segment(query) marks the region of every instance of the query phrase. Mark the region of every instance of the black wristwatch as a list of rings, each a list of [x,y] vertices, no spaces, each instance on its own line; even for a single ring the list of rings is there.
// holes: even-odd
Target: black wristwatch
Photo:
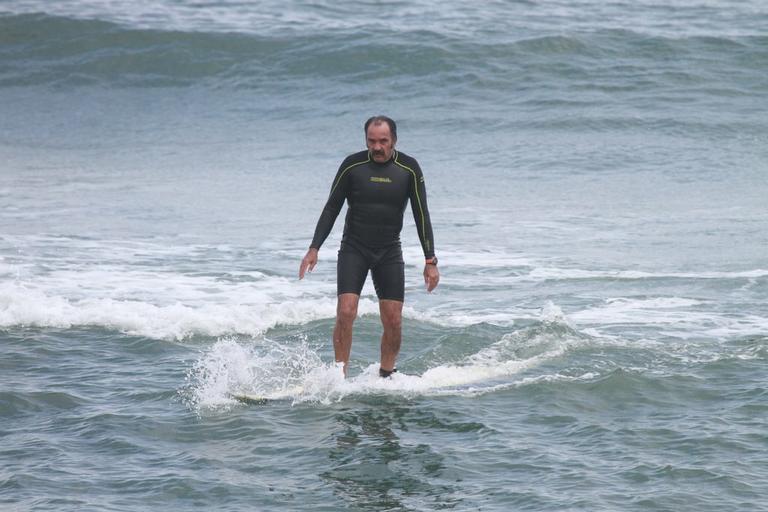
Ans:
[[[435,256],[431,257],[433,258],[426,259],[426,264],[437,265],[438,263],[438,258]]]

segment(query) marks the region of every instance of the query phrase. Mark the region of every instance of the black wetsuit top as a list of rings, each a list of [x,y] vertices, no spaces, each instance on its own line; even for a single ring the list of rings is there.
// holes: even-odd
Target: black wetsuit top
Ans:
[[[319,249],[329,234],[346,199],[348,204],[343,237],[373,248],[399,243],[406,203],[410,202],[423,252],[427,259],[435,256],[433,234],[429,215],[423,174],[416,159],[395,150],[391,159],[384,163],[375,162],[368,151],[362,151],[347,157],[342,163],[335,177],[328,200],[318,221],[310,247]]]

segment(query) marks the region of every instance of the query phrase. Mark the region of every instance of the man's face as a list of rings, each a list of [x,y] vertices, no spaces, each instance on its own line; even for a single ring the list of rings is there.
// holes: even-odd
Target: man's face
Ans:
[[[385,122],[377,123],[372,123],[369,127],[366,136],[366,141],[367,147],[371,154],[374,161],[380,163],[387,162],[392,156],[394,150],[395,142],[392,137],[390,132],[389,125]]]

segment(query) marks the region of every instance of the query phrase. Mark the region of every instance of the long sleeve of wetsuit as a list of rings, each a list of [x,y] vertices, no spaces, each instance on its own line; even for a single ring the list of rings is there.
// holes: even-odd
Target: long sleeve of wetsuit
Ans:
[[[409,167],[414,172],[409,191],[411,207],[423,251],[426,259],[432,258],[435,254],[433,232],[429,213],[427,205],[427,197],[423,174],[417,162],[414,159]]]
[[[348,173],[350,166],[347,158],[341,165],[334,179],[330,194],[316,226],[310,248],[319,249],[330,233],[347,196],[349,184]]]

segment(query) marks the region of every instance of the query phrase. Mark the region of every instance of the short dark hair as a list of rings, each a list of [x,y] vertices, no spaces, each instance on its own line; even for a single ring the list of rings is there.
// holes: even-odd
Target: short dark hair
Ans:
[[[365,123],[364,127],[364,131],[367,137],[368,128],[371,124],[375,124],[386,123],[389,127],[392,138],[395,140],[397,139],[397,128],[396,124],[394,120],[386,116],[378,115],[369,118]]]

